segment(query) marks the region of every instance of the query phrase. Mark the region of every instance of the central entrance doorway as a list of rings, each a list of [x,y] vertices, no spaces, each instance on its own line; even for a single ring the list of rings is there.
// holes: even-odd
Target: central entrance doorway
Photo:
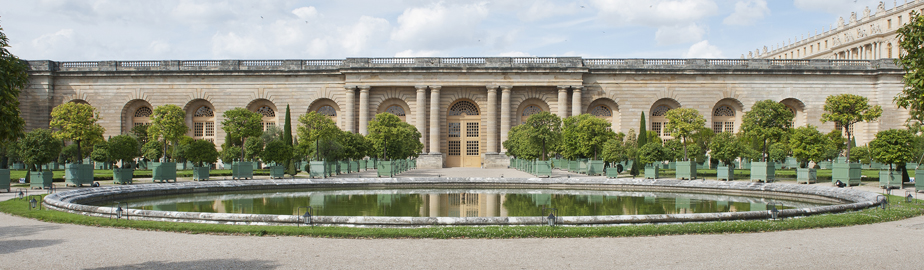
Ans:
[[[447,116],[448,132],[447,145],[448,147],[446,163],[447,167],[480,167],[482,160],[480,155],[481,127],[481,117],[477,106],[471,101],[462,100],[457,102],[450,106]]]

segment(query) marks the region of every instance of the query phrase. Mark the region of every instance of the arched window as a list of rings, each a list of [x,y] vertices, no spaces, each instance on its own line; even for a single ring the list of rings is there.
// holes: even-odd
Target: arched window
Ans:
[[[398,116],[405,116],[405,112],[403,108],[397,105],[392,105],[386,109],[386,112]]]
[[[598,105],[591,110],[590,114],[599,117],[612,117],[612,110],[608,107],[604,105]]]
[[[256,110],[256,112],[262,115],[262,119],[261,124],[262,126],[264,131],[268,128],[276,125],[276,116],[274,111],[271,107],[267,106],[262,106]]]
[[[728,132],[734,132],[735,110],[729,106],[725,105],[722,105],[715,108],[713,114],[713,130],[715,133]]]
[[[660,136],[665,137],[670,136],[670,132],[666,130],[668,122],[665,116],[668,111],[672,109],[672,108],[666,105],[659,105],[652,110],[651,115],[651,130]]]
[[[523,109],[523,110],[521,114],[521,120],[520,124],[525,123],[529,116],[542,112],[541,108],[535,105],[530,105]]]
[[[479,115],[479,111],[477,106],[471,102],[463,100],[453,104],[449,111],[448,116],[458,116],[463,114],[471,116],[474,115]]]
[[[193,130],[193,139],[203,139],[214,143],[215,133],[215,126],[214,113],[212,109],[208,106],[200,106],[195,112],[193,116],[194,129]]]
[[[148,125],[149,125],[151,121],[150,118],[153,112],[151,108],[149,107],[139,107],[135,112],[132,119],[133,125],[133,126]]]

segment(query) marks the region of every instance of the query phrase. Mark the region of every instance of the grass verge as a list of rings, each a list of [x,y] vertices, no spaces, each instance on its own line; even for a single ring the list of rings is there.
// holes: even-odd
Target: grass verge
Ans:
[[[757,220],[656,225],[577,227],[519,226],[510,226],[399,228],[359,228],[337,227],[254,226],[143,221],[94,217],[49,210],[29,210],[27,201],[14,199],[0,202],[0,212],[47,222],[76,224],[80,225],[189,233],[196,234],[200,233],[262,236],[266,235],[301,236],[343,238],[425,238],[444,239],[467,238],[562,238],[585,237],[621,237],[702,234],[747,233],[848,226],[900,220],[921,215],[924,204],[920,201],[905,203],[902,197],[891,196],[891,207],[885,210],[875,208],[836,214],[827,214],[779,220]]]

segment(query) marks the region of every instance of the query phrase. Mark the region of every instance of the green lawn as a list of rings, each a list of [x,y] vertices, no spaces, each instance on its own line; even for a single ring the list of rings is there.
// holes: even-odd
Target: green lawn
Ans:
[[[658,225],[573,227],[527,226],[485,226],[473,227],[467,226],[412,228],[379,228],[268,226],[228,225],[142,221],[94,217],[49,210],[28,210],[28,201],[15,199],[0,202],[0,212],[48,222],[77,224],[81,225],[191,233],[208,233],[263,236],[268,235],[276,235],[349,238],[436,238],[440,239],[463,238],[518,238],[555,237],[559,238],[582,237],[617,237],[704,234],[747,233],[829,227],[838,227],[900,220],[921,215],[924,208],[921,201],[906,204],[900,196],[891,196],[891,207],[885,210],[875,208],[836,214],[825,214],[799,218],[789,218],[781,220],[757,220]]]

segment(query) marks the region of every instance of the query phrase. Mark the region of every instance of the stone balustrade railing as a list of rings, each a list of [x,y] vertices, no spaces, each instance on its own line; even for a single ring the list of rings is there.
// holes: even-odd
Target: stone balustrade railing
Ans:
[[[899,69],[893,59],[867,60],[793,59],[586,59],[578,57],[461,57],[455,58],[421,57],[419,58],[354,58],[326,60],[175,60],[153,61],[84,61],[66,62],[44,61],[28,61],[33,71],[78,72],[147,71],[231,71],[235,70],[278,71],[362,69],[403,68],[536,68],[599,70],[678,69],[702,69],[706,70],[723,69],[809,69],[858,70]]]

